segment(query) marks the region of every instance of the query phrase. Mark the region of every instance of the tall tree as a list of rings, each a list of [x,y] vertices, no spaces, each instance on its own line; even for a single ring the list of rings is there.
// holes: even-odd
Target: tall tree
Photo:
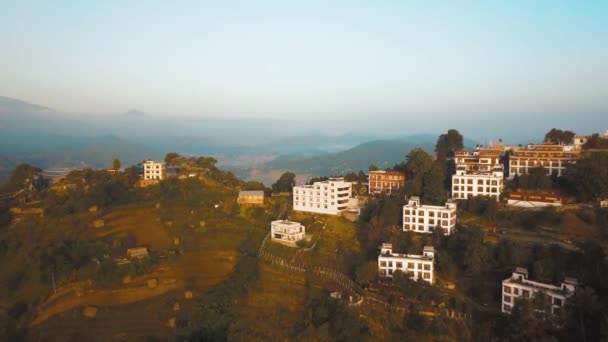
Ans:
[[[281,192],[292,192],[293,188],[295,184],[295,179],[296,175],[294,173],[290,172],[284,172],[280,177],[273,185],[272,183],[272,191],[276,193]]]
[[[445,178],[446,170],[444,162],[434,161],[432,156],[420,148],[415,148],[406,157],[405,169],[407,181],[404,188],[406,194],[410,196],[421,196],[423,201],[427,203],[440,204],[445,200],[444,180]]]
[[[557,144],[564,144],[568,145],[573,143],[574,138],[575,134],[574,132],[568,130],[564,131],[560,129],[553,128],[545,134],[545,141]]]
[[[120,160],[116,158],[112,162],[112,168],[114,171],[118,171],[120,169],[121,165],[121,164]]]
[[[444,162],[447,158],[452,157],[455,151],[460,150],[464,148],[463,141],[463,136],[455,129],[449,129],[447,133],[439,136],[436,144],[435,149],[437,160]]]
[[[589,157],[579,160],[574,164],[570,165],[568,169],[568,176],[573,185],[580,201],[588,201],[596,199],[603,199],[608,197],[608,153],[592,153]]]
[[[424,184],[424,176],[431,168],[433,164],[433,158],[426,152],[419,148],[417,148],[410,151],[406,157],[405,169],[407,181],[404,188],[407,195],[421,196]]]

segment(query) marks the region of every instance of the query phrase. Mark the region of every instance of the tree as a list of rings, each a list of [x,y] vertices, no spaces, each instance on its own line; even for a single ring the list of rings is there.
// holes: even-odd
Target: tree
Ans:
[[[599,134],[595,133],[597,134],[594,134],[588,138],[586,143],[582,146],[584,150],[591,149],[604,149],[608,148],[608,139],[603,138],[599,136]]]
[[[608,153],[592,153],[589,157],[580,159],[576,163],[569,166],[567,174],[575,190],[578,199],[582,201],[588,201],[598,199],[602,199],[608,197],[608,171]]]
[[[444,162],[448,158],[453,156],[453,152],[460,150],[464,148],[463,141],[463,136],[455,129],[449,129],[447,134],[443,134],[439,136],[435,148],[436,156],[438,161]]]
[[[446,197],[446,192],[444,188],[444,180],[446,172],[444,164],[439,161],[435,161],[432,165],[428,172],[423,176],[423,180],[422,199],[428,203],[440,205],[445,203]]]
[[[592,288],[588,287],[583,287],[576,290],[575,294],[566,301],[566,315],[564,331],[567,340],[574,341],[599,341],[608,339],[608,329],[606,317],[599,299]]]
[[[120,169],[121,165],[121,164],[120,160],[116,158],[112,162],[112,170],[117,171]]]
[[[361,284],[368,285],[376,280],[378,276],[378,266],[376,261],[370,261],[365,263],[358,267],[355,273],[357,281]]]
[[[378,166],[374,164],[370,164],[369,169],[369,171],[378,171],[379,169],[379,167]]]
[[[367,181],[367,177],[365,173],[361,170],[360,170],[357,176],[357,182],[360,184],[362,184],[366,182]]]
[[[184,157],[175,152],[169,152],[171,153],[167,153],[164,159],[165,163],[168,165],[178,165],[182,163],[185,159]]]
[[[556,144],[563,144],[568,145],[572,144],[574,139],[575,133],[570,131],[564,131],[560,129],[553,128],[545,134],[545,141],[550,142]]]
[[[517,299],[510,318],[510,331],[512,331],[511,340],[516,341],[545,341],[558,340],[554,335],[553,320],[552,318],[550,297],[541,292],[537,292],[532,299]]]
[[[284,172],[280,177],[273,185],[272,183],[272,191],[276,193],[283,192],[292,192],[293,188],[295,184],[295,179],[296,175],[294,173],[290,172]]]
[[[445,200],[444,180],[446,172],[444,162],[434,161],[432,156],[420,148],[411,150],[406,157],[405,169],[407,181],[404,188],[405,192],[408,196],[421,196],[424,201],[435,204],[439,204]]]

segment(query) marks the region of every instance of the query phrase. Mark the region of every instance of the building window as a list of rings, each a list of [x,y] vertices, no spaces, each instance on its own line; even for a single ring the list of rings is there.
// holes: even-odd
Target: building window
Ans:
[[[530,298],[530,291],[528,290],[522,290],[522,296],[525,298]]]
[[[503,301],[506,303],[511,303],[511,297],[507,295],[504,295],[503,297]]]
[[[509,293],[510,295],[511,291],[511,287],[507,286],[503,286],[503,292],[505,293]]]

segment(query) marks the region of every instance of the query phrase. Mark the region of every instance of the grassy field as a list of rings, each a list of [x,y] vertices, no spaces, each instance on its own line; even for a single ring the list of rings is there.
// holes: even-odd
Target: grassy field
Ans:
[[[244,323],[234,322],[229,333],[234,336],[247,336],[251,340],[288,340],[293,331],[295,326],[302,316],[306,297],[305,274],[290,274],[279,268],[259,263],[260,276],[254,288],[244,301],[238,319]]]

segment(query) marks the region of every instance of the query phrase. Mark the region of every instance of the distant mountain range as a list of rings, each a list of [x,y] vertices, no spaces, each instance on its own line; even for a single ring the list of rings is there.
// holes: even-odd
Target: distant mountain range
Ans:
[[[324,175],[345,173],[351,171],[365,170],[373,163],[383,168],[390,167],[403,160],[405,155],[414,147],[420,147],[432,153],[438,135],[424,134],[402,137],[389,137],[363,132],[352,132],[345,134],[328,134],[321,130],[302,128],[292,122],[270,119],[171,118],[151,116],[134,108],[125,113],[92,116],[61,113],[47,107],[5,97],[0,97],[0,183],[17,163],[25,162],[41,168],[60,167],[108,167],[114,158],[119,158],[126,167],[147,158],[161,159],[167,152],[176,152],[188,155],[207,155],[216,157],[222,166],[233,170],[246,179],[252,170],[290,170],[309,175]],[[475,146],[474,142],[467,141],[467,146]]]
[[[405,156],[414,148],[421,148],[433,155],[437,137],[433,135],[421,134],[395,139],[370,141],[340,152],[310,157],[281,156],[263,166],[271,170],[288,170],[313,176],[328,175],[341,175],[350,172],[367,171],[370,165],[374,164],[382,169],[389,168],[405,160]],[[467,139],[464,144],[468,148],[475,146],[476,142]]]

